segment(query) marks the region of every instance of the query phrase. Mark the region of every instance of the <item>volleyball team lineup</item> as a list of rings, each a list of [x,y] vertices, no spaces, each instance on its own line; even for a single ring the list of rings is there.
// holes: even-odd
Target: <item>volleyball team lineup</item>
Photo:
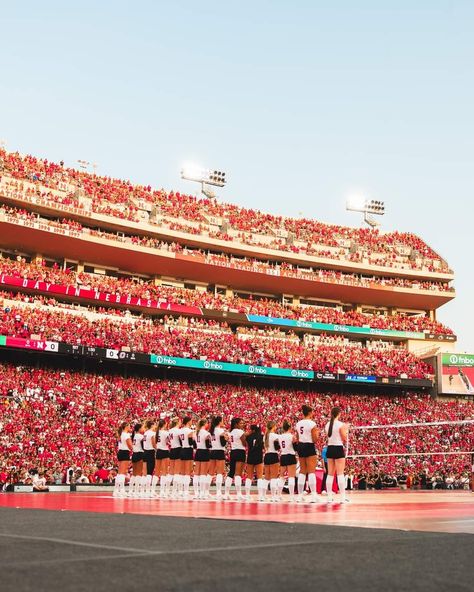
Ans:
[[[326,469],[325,482],[326,503],[347,503],[345,474],[345,448],[348,442],[348,425],[340,421],[341,409],[333,406],[330,419],[322,429],[314,420],[314,409],[306,404],[301,407],[301,418],[294,426],[286,419],[279,427],[275,421],[267,421],[264,432],[258,424],[245,425],[243,419],[236,417],[231,419],[229,429],[225,428],[222,416],[216,415],[210,419],[202,418],[196,424],[190,416],[131,424],[125,422],[118,428],[117,474],[113,493],[113,497],[178,499],[189,500],[191,480],[193,487],[193,499],[251,501],[252,482],[256,478],[258,502],[282,502],[285,485],[289,497],[284,501],[317,503],[321,500],[317,492],[315,471],[317,466],[318,456],[322,456]],[[328,441],[319,455],[315,445],[321,432]],[[333,484],[336,478],[339,497],[334,499]],[[226,472],[226,449],[230,450],[228,471]],[[211,498],[210,487],[215,480],[215,493]],[[131,464],[128,492],[125,487]],[[232,484],[236,494],[231,497]],[[305,498],[306,488],[310,491]]]

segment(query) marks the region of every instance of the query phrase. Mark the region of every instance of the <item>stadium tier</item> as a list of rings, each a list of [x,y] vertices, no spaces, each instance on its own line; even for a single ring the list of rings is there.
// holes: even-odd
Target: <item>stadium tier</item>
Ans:
[[[192,412],[194,418],[220,412],[227,422],[236,414],[263,425],[267,419],[294,421],[302,402],[311,401],[323,423],[336,402],[343,408],[346,418],[354,424],[456,420],[472,417],[471,405],[459,402],[436,402],[426,394],[434,392],[435,371],[428,362],[441,347],[452,347],[457,337],[435,317],[438,308],[455,297],[452,272],[447,263],[417,235],[329,225],[314,220],[286,218],[219,202],[78,171],[38,158],[0,151],[0,418],[4,473],[20,481],[28,478],[24,471],[39,463],[53,481],[60,479],[65,467],[77,466],[92,479],[98,465],[114,466],[114,431],[119,421]],[[381,471],[392,477],[404,473],[436,479],[440,471],[446,472],[445,461],[435,455],[415,456],[438,447],[441,453],[472,449],[472,434],[467,427],[438,427],[427,434],[417,426],[383,437],[376,430],[355,436],[351,444],[355,455],[365,455],[383,447],[400,456],[381,459],[376,466],[370,457],[358,456],[352,468],[359,475]],[[460,483],[465,478],[466,457],[454,455],[448,469]],[[251,374],[261,376],[262,386],[241,385]],[[96,364],[104,362],[111,374],[97,373]],[[73,373],[79,359],[83,371]],[[173,379],[165,376],[172,367]]]

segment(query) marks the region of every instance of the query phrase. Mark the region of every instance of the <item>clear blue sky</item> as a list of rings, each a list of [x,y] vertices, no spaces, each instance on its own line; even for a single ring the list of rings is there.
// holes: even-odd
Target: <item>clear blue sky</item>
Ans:
[[[179,178],[180,163],[190,160],[228,170],[229,182],[221,198],[243,205],[288,215],[305,214],[328,222],[356,224],[356,215],[344,212],[345,197],[354,190],[386,202],[385,228],[417,232],[447,259],[456,272],[457,301],[441,309],[438,317],[456,330],[463,350],[474,352],[473,278],[474,186],[474,1],[401,0],[317,1],[287,0],[91,2],[46,2],[2,3],[0,133],[10,149],[73,163],[77,158],[98,162],[99,172],[165,187],[191,191]]]

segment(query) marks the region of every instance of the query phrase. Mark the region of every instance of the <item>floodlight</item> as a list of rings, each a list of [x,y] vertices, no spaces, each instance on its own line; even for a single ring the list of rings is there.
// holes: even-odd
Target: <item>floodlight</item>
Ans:
[[[364,220],[369,226],[374,227],[380,224],[371,215],[383,216],[385,213],[385,202],[378,200],[368,200],[360,196],[350,196],[346,202],[346,208],[347,210],[359,212],[364,214]]]

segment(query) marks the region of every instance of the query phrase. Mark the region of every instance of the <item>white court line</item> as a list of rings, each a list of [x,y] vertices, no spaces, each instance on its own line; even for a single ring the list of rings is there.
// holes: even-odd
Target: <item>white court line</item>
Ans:
[[[43,537],[0,533],[0,537],[25,540],[49,542],[93,548],[122,551],[127,554],[133,554],[145,556],[178,555],[204,553],[208,553],[243,550],[281,548],[320,544],[320,542],[316,539],[300,541],[290,541],[258,544],[252,545],[240,545],[224,546],[190,549],[168,550],[160,550],[154,551],[143,549],[121,547],[76,541],[47,537]]]

